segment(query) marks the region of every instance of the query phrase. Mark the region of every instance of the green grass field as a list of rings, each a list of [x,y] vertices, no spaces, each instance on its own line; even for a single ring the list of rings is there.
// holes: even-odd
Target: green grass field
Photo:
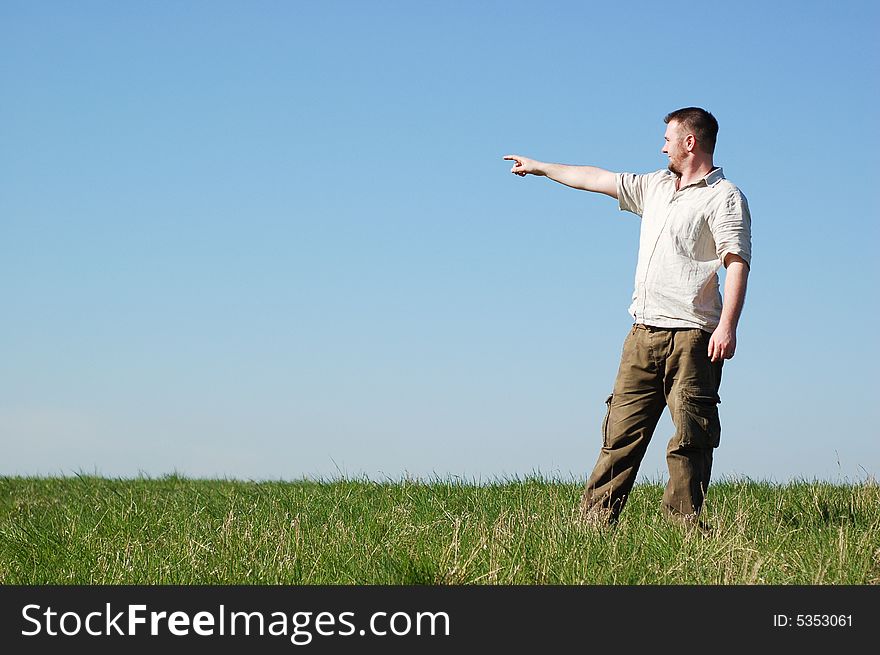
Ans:
[[[712,484],[703,517],[713,528],[711,534],[689,533],[665,521],[659,512],[660,484],[637,485],[617,527],[602,532],[578,523],[576,509],[582,488],[573,482],[526,479],[476,485],[447,481],[374,482],[363,480],[272,482],[193,480],[173,476],[157,479],[110,479],[82,476],[65,478],[0,478],[0,584],[745,584],[880,584],[880,487],[874,482],[852,485],[806,482],[778,485],[748,481],[722,481]]]

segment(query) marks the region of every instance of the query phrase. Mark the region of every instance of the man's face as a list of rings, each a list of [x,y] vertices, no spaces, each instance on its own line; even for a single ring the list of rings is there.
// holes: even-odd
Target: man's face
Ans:
[[[669,159],[668,167],[670,171],[681,177],[682,172],[682,165],[687,154],[687,150],[684,143],[685,137],[682,130],[677,121],[670,121],[667,125],[666,131],[664,137],[664,145],[662,152],[668,155]]]

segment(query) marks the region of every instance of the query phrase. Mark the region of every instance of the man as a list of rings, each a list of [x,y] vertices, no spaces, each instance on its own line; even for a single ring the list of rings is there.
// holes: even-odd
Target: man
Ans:
[[[668,156],[668,169],[644,175],[612,172],[595,167],[544,163],[516,155],[503,157],[514,162],[512,174],[544,176],[573,188],[602,193],[619,200],[619,208],[641,216],[640,245],[633,300],[629,310],[635,322],[624,344],[620,365],[603,424],[603,443],[597,463],[584,490],[581,508],[586,520],[602,525],[616,522],[636,479],[638,469],[664,407],[668,405],[676,430],[667,447],[669,478],[661,504],[667,518],[689,525],[702,525],[698,520],[710,477],[714,449],[719,445],[721,427],[717,408],[723,361],[735,356],[736,332],[744,301],[751,256],[750,216],[746,198],[712,162],[719,123],[708,111],[689,106],[666,115],[663,153]],[[727,268],[723,305],[717,272],[722,264]]]

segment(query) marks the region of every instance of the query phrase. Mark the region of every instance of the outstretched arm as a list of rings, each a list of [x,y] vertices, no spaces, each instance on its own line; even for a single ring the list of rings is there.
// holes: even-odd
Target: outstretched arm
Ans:
[[[727,253],[724,262],[727,270],[724,288],[724,300],[719,325],[711,336],[708,348],[708,354],[712,362],[722,359],[730,359],[734,356],[736,347],[736,329],[743,308],[749,270],[748,264],[738,255]]]
[[[542,162],[517,155],[506,155],[503,159],[515,161],[511,172],[522,177],[528,174],[540,176],[545,176],[555,181],[574,188],[594,192],[602,193],[617,199],[617,184],[614,172],[591,166],[577,166]]]

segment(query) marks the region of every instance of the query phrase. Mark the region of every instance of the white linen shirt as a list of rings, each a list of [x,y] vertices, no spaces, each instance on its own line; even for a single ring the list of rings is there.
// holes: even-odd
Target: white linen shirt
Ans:
[[[739,189],[725,178],[721,168],[716,168],[703,178],[679,190],[675,189],[676,177],[671,171],[662,170],[647,174],[617,173],[616,178],[620,210],[634,213],[642,217],[639,252],[632,303],[629,310],[635,322],[662,328],[698,328],[711,332],[717,327],[721,317],[722,301],[717,273],[728,253],[738,255],[751,265],[751,220],[746,198]]]

